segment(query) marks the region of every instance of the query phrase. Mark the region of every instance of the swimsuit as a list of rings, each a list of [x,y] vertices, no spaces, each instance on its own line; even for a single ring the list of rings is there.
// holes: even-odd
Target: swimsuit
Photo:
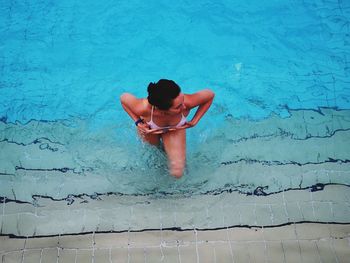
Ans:
[[[151,120],[148,122],[147,123],[150,127],[152,129],[161,129],[173,127],[177,128],[183,126],[186,122],[187,121],[185,116],[184,116],[182,112],[181,115],[182,113],[182,117],[180,121],[177,125],[173,126],[175,125],[170,126],[162,127],[159,126],[153,122],[153,114],[154,106],[152,106],[151,116]]]

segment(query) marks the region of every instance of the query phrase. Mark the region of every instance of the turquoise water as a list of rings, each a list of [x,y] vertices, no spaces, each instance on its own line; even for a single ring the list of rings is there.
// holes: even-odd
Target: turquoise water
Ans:
[[[251,172],[242,177],[242,165],[252,160],[256,163],[285,164],[297,162],[298,166],[313,163],[325,164],[330,158],[346,163],[349,159],[345,150],[339,149],[335,135],[348,130],[350,100],[349,76],[350,34],[350,2],[346,1],[178,1],[104,1],[1,1],[0,6],[0,66],[1,170],[1,196],[25,200],[36,194],[62,198],[70,194],[115,192],[137,194],[167,192],[203,193],[219,189],[237,189],[244,192],[251,192],[258,186],[269,186],[269,191],[310,186],[318,182],[331,182],[349,184],[348,177],[302,179],[298,176],[291,178],[282,172],[271,177],[261,177]],[[216,94],[212,107],[196,127],[188,131],[188,162],[185,177],[177,182],[168,176],[165,155],[158,150],[142,144],[136,135],[132,121],[122,109],[118,100],[121,93],[130,92],[139,97],[145,97],[147,84],[162,78],[174,79],[186,94],[206,88],[212,89]],[[306,149],[307,143],[318,138],[331,139],[321,143],[331,148]],[[278,135],[291,140],[289,146],[302,142],[287,152],[308,153],[287,155]],[[248,138],[261,140],[246,148],[238,143]],[[223,170],[226,162],[239,164],[228,172]],[[272,135],[272,140],[268,146],[261,141]]]

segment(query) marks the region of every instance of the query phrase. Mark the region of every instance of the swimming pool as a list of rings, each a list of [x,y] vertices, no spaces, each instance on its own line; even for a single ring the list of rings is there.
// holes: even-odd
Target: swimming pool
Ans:
[[[154,229],[219,229],[236,226],[276,226],[297,222],[350,223],[349,191],[350,159],[349,45],[350,5],[345,1],[271,1],[262,3],[258,1],[179,1],[175,2],[153,1],[103,1],[42,1],[38,3],[10,1],[1,3],[0,106],[0,158],[1,234],[20,236],[41,236],[110,231],[118,232]],[[213,106],[195,128],[188,130],[187,167],[183,178],[177,181],[168,175],[164,153],[141,142],[137,137],[133,123],[123,111],[118,100],[122,92],[131,92],[145,98],[147,84],[161,78],[175,79],[185,93],[192,93],[200,89],[211,88],[216,94]],[[233,209],[238,212],[227,215],[225,211]],[[74,218],[84,218],[79,223]]]

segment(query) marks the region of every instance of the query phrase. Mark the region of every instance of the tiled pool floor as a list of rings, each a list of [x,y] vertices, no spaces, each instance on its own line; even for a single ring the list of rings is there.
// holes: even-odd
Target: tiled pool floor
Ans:
[[[66,144],[62,143],[62,152],[47,146],[47,140],[40,141],[44,136],[35,133],[42,129],[32,128],[31,139],[17,135],[28,130],[20,125],[2,125],[4,138],[0,145],[6,150],[1,152],[0,183],[1,188],[0,205],[0,263],[19,262],[75,262],[250,262],[349,262],[350,204],[349,178],[350,174],[349,150],[350,134],[350,111],[323,109],[319,111],[295,111],[289,119],[270,118],[258,123],[243,120],[238,123],[230,123],[228,127],[237,126],[242,134],[236,134],[225,128],[227,134],[216,137],[204,144],[200,152],[209,153],[211,148],[224,146],[220,151],[220,156],[212,156],[218,166],[209,174],[218,181],[227,183],[199,192],[166,192],[162,194],[131,194],[115,191],[98,191],[93,179],[99,177],[91,170],[84,170],[85,165],[76,168],[67,156],[75,151],[63,150]],[[71,187],[86,185],[92,189],[77,189],[73,191]],[[55,124],[35,123],[42,126]]]
[[[56,201],[48,198],[38,199],[36,204],[26,203],[20,203],[8,200],[0,205],[0,218],[1,234],[22,237],[34,237],[58,235],[95,233],[104,232],[119,232],[157,230],[190,230],[194,229],[203,230],[224,229],[230,227],[250,226],[255,227],[271,227],[294,223],[312,222],[319,223],[349,223],[350,217],[350,195],[348,186],[331,184],[321,186],[322,190],[316,190],[312,188],[288,190],[264,196],[244,195],[237,192],[224,192],[218,195],[208,194],[189,197],[169,197],[165,199],[141,196],[127,196],[105,195],[88,202],[80,202],[78,197],[72,204],[67,205],[67,200]]]
[[[182,231],[156,231],[109,233],[94,233],[82,235],[70,235],[36,238],[10,238],[6,236],[1,236],[0,249],[2,263],[18,262],[35,263],[56,262],[65,263],[72,262],[76,263],[97,262],[199,262],[349,262],[350,254],[350,224],[336,224],[303,223],[274,227],[250,228],[238,227],[219,230],[205,231],[196,230]]]
[[[322,191],[311,191],[310,189],[285,191],[266,196],[246,196],[236,192],[192,197],[190,206],[186,206],[184,200],[176,199],[178,206],[176,213],[164,208],[162,199],[156,199],[148,208],[155,212],[151,217],[149,212],[142,217],[144,209],[136,204],[139,202],[128,197],[128,202],[119,196],[110,196],[86,203],[67,205],[66,200],[61,202],[43,199],[37,207],[27,204],[9,202],[2,204],[3,212],[1,226],[2,236],[0,240],[0,255],[2,263],[19,262],[75,262],[237,262],[349,262],[350,254],[349,193],[347,185],[326,185]],[[84,214],[96,216],[87,220],[79,216]],[[168,207],[171,200],[165,200]],[[94,202],[99,202],[98,210]],[[201,205],[203,209],[194,210]],[[136,223],[141,220],[145,221],[141,224]],[[109,217],[103,216],[108,211]],[[116,219],[117,225],[111,224]],[[80,213],[80,209],[88,212]]]

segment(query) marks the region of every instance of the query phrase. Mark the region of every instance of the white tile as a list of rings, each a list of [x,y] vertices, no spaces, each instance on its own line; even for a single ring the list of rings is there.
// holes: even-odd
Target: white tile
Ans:
[[[340,224],[328,224],[329,228],[331,237],[336,238],[342,238],[349,237],[350,235],[350,224],[344,224],[346,225]]]
[[[193,263],[197,262],[197,253],[196,246],[193,244],[189,244],[191,245],[184,245],[179,247],[179,252],[174,248],[173,248],[169,257],[170,260],[168,261],[172,262],[173,259],[176,262],[179,256],[177,255],[180,254],[181,259],[181,263]]]
[[[86,249],[79,249],[77,250],[76,263],[85,263],[92,262],[92,257],[93,253],[92,249],[84,250]]]
[[[77,254],[77,250],[71,249],[60,249],[59,254],[59,259],[58,263],[75,263],[76,258]]]
[[[116,249],[111,249],[111,258],[113,263],[125,263],[130,262],[130,260],[129,256],[130,256],[128,252],[128,248],[114,248]],[[141,262],[143,262],[142,260]]]
[[[331,244],[329,239],[325,239],[323,240],[319,240],[316,242],[316,246],[319,254],[322,260],[322,262],[337,262],[336,259],[335,253],[332,249]]]
[[[300,222],[304,220],[304,218],[302,214],[301,209],[297,202],[288,202],[287,204],[286,202],[286,207],[288,214],[289,222]]]
[[[32,236],[35,234],[36,226],[36,216],[33,214],[29,214],[20,214],[18,222],[18,228],[20,237],[21,236]]]
[[[279,241],[269,241],[265,244],[267,244],[267,255],[268,261],[266,262],[275,262],[277,263],[284,262],[285,257],[282,245],[283,244]]]
[[[28,238],[26,241],[25,246],[26,249],[30,249],[49,248],[57,248],[59,245],[59,240],[58,236],[55,236],[53,237]]]
[[[303,262],[308,262],[313,263],[311,262],[319,263],[320,261],[319,253],[318,253],[316,245],[314,241],[306,240],[300,240],[299,242],[301,250],[301,255]]]
[[[10,214],[8,215],[4,215],[2,221],[2,225],[1,234],[12,234],[18,236],[19,236],[18,219],[18,215],[16,214]]]
[[[286,226],[278,227],[264,228],[263,231],[264,240],[269,241],[291,240],[296,240],[296,236],[295,232],[294,225],[288,225]]]
[[[345,203],[333,203],[332,206],[334,217],[334,221],[337,222],[342,222],[347,223],[349,222],[350,214],[350,206],[349,204],[344,202]]]
[[[280,205],[276,204],[272,204],[271,207],[272,211],[272,215],[273,225],[278,225],[283,224],[287,222],[288,222],[288,217],[285,211],[285,207],[281,204]]]
[[[60,236],[59,239],[59,247],[64,248],[76,249],[74,248],[82,249],[91,249],[93,245],[92,234],[88,234],[86,235],[68,235]]]
[[[265,243],[263,242],[248,242],[249,255],[251,262],[268,262],[267,251],[267,244],[265,248]]]
[[[110,258],[109,249],[95,249],[93,253],[94,261],[94,263],[109,263]]]
[[[334,239],[333,241],[333,245],[335,252],[336,255],[339,262],[348,262],[350,258],[350,247],[349,240],[347,239]]]
[[[56,248],[50,248],[48,249],[43,249],[42,256],[42,263],[46,263],[56,262],[58,257],[58,249]]]
[[[23,251],[19,251],[21,252],[12,252],[4,255],[2,258],[3,263],[17,263],[22,262],[23,255]]]
[[[233,229],[229,229],[229,235],[230,241],[251,241],[264,240],[264,237],[263,232],[261,228],[231,228]]]
[[[23,259],[23,263],[35,263],[40,262],[41,254],[41,249],[37,249],[39,250],[27,250],[24,252]]]
[[[257,205],[256,208],[256,217],[257,225],[260,226],[267,226],[272,225],[272,221],[271,216],[272,216],[270,208],[268,205]]]
[[[302,262],[301,254],[301,250],[298,241],[288,240],[283,240],[282,243],[284,253],[286,262]]]
[[[127,247],[130,242],[130,236],[132,236],[132,234],[127,232],[122,232],[124,233],[95,233],[94,238],[94,243],[95,241],[94,247],[97,248],[112,248],[123,247]],[[86,244],[89,245],[89,243]]]
[[[24,248],[25,243],[26,239],[24,238],[10,238],[7,236],[0,236],[0,252],[3,251],[3,252],[15,250],[19,250]]]
[[[247,243],[231,242],[233,258],[234,262],[250,262],[252,261],[251,257],[249,253],[249,247]],[[229,258],[227,255],[227,259]]]
[[[302,223],[300,224],[295,224],[296,233],[299,240],[309,240],[325,238],[329,238],[330,236],[330,230],[328,225],[326,224],[320,224],[306,223]]]

